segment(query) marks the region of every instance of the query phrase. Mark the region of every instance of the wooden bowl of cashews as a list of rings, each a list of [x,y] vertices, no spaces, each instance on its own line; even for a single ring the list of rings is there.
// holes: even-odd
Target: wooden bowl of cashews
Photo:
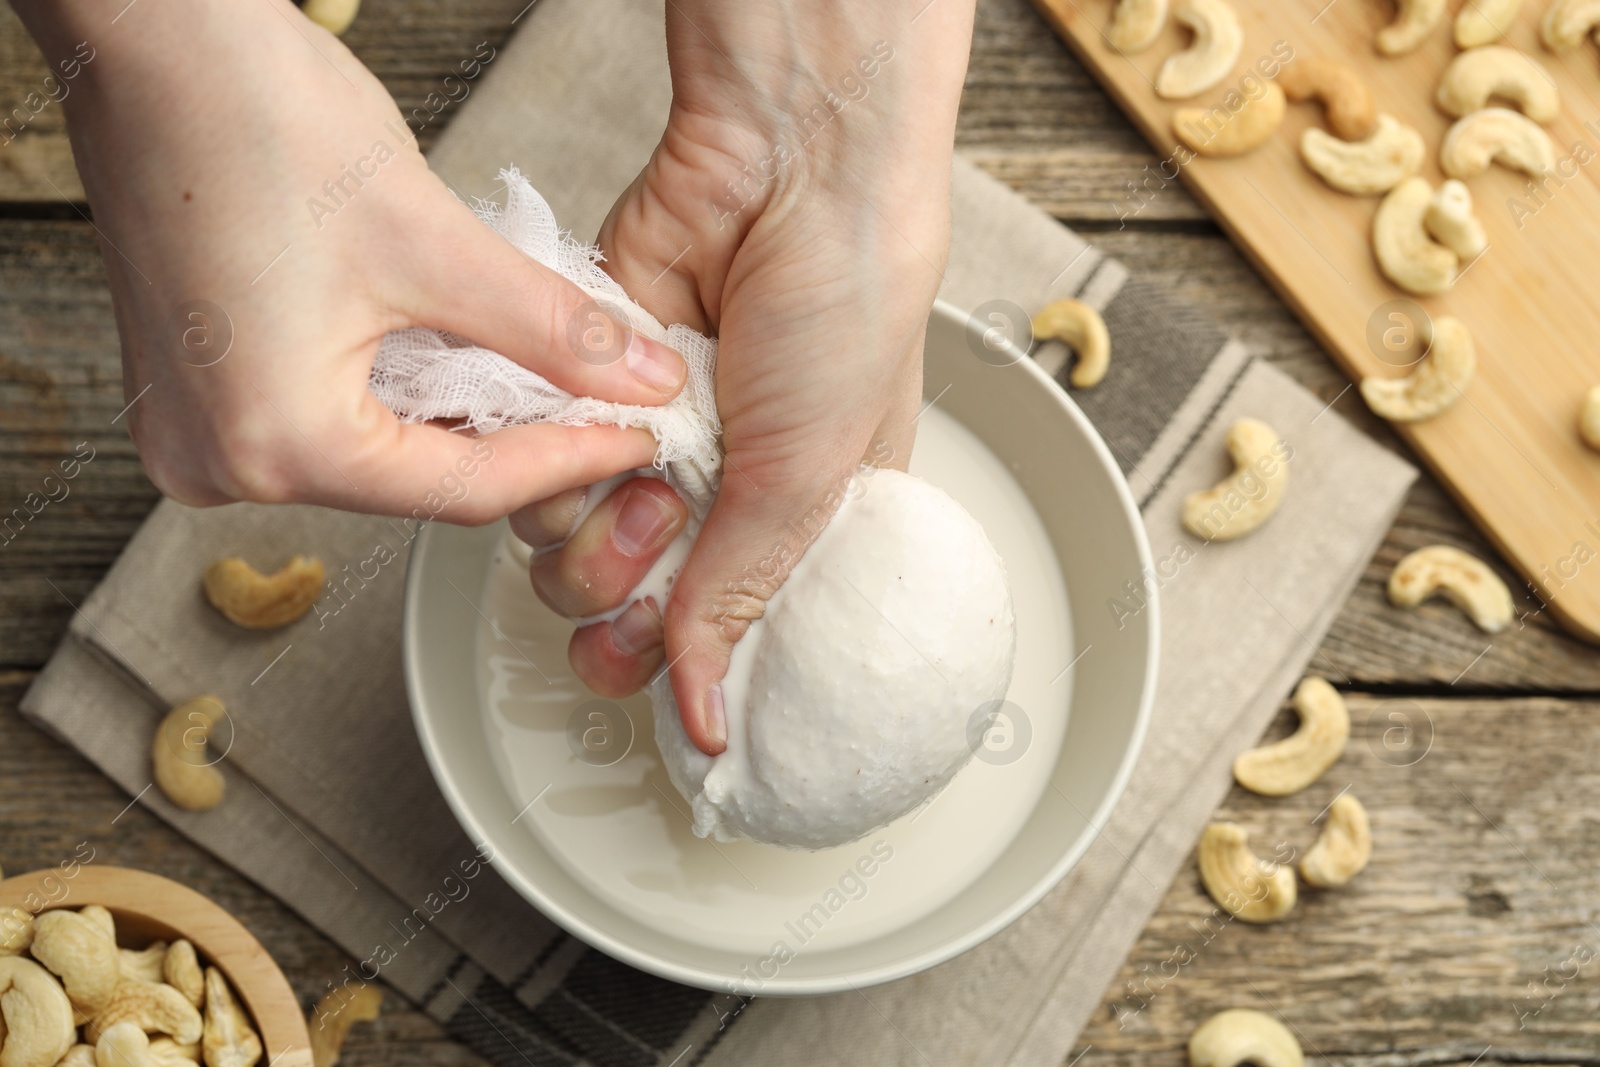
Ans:
[[[19,1067],[129,1062],[157,1067],[199,1059],[242,1065],[271,1063],[275,1067],[313,1067],[307,1024],[291,987],[265,948],[228,912],[192,889],[150,872],[69,861],[61,865],[0,880],[0,988],[8,1001],[4,1018],[12,1027],[0,1026],[0,1057]],[[117,951],[106,956],[105,930],[113,926]],[[70,1043],[63,1029],[63,1010],[70,1016]]]

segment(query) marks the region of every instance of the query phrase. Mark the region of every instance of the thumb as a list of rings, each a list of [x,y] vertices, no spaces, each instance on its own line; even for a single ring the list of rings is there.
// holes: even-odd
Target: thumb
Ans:
[[[662,619],[666,659],[685,731],[696,747],[713,756],[725,750],[727,738],[724,683],[733,647],[765,610],[769,601],[843,500],[844,479],[837,494],[817,485],[763,488],[738,470],[730,456],[717,497],[675,582]]]
[[[794,465],[769,477],[769,469],[739,467],[736,455],[729,454],[716,499],[673,586],[663,617],[665,654],[684,729],[694,745],[711,756],[724,752],[728,736],[724,684],[734,646],[764,613],[770,600],[849,495],[857,491],[859,461],[849,460],[842,474],[830,463],[820,472],[812,464]],[[877,438],[865,462],[905,468],[911,435],[894,432]],[[798,481],[781,480],[800,472]]]
[[[860,464],[908,470],[920,393],[918,374],[867,443],[849,432],[834,437],[834,448],[807,449],[787,462],[758,465],[734,449],[728,452],[718,493],[671,591],[662,619],[666,661],[685,732],[698,749],[712,756],[725,751],[727,738],[726,700],[723,687],[733,647],[765,610],[770,600],[849,495],[856,491]]]
[[[571,393],[630,404],[660,405],[680,391],[687,373],[677,352],[630,329],[569,279],[530,258],[478,220],[464,206],[453,202],[422,222],[421,246],[429,252],[409,265],[410,314],[416,322],[457,334],[511,359]]]

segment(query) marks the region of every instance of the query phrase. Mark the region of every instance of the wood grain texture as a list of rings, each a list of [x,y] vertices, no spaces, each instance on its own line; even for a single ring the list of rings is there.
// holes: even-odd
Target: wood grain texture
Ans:
[[[1479,354],[1477,377],[1462,400],[1438,418],[1396,427],[1565,625],[1588,640],[1600,642],[1600,571],[1574,559],[1576,544],[1594,559],[1600,538],[1600,458],[1579,443],[1576,427],[1578,404],[1600,374],[1592,354],[1600,313],[1589,282],[1600,225],[1600,185],[1584,163],[1595,158],[1600,127],[1600,77],[1584,50],[1552,57],[1537,45],[1537,11],[1528,4],[1505,42],[1539,57],[1560,87],[1564,111],[1548,130],[1571,169],[1537,198],[1525,190],[1526,177],[1496,166],[1470,183],[1491,246],[1445,295],[1416,300],[1431,315],[1454,314],[1472,330]],[[1183,179],[1353,379],[1397,374],[1368,340],[1369,322],[1386,323],[1385,304],[1407,296],[1382,278],[1370,253],[1369,234],[1376,199],[1346,196],[1323,185],[1300,163],[1296,146],[1302,129],[1317,120],[1311,108],[1296,107],[1275,136],[1252,153],[1236,159],[1195,158],[1180,168]],[[1421,174],[1435,184],[1442,180],[1434,155],[1449,120],[1431,102],[1438,77],[1454,53],[1447,18],[1416,53],[1386,60],[1372,51],[1372,34],[1389,16],[1376,5],[1309,1],[1235,0],[1245,32],[1240,59],[1220,85],[1183,104],[1211,108],[1287,45],[1294,56],[1331,58],[1361,71],[1383,109],[1421,131],[1431,150]],[[1185,43],[1178,27],[1170,24],[1152,47],[1132,57],[1110,50],[1102,36],[1111,0],[1037,0],[1041,8],[1163,157],[1178,159],[1171,123],[1176,104],[1156,97],[1152,79],[1164,58]]]
[[[1600,740],[1600,704],[1543,700],[1449,700],[1350,694],[1352,733],[1345,755],[1319,782],[1295,797],[1269,800],[1235,787],[1215,817],[1245,825],[1258,856],[1282,847],[1302,853],[1317,836],[1311,820],[1346,786],[1369,810],[1375,847],[1370,865],[1345,889],[1320,891],[1303,888],[1295,910],[1281,923],[1257,928],[1216,916],[1191,862],[1180,872],[1074,1053],[1082,1066],[1179,1067],[1188,1033],[1216,1011],[1241,1006],[1278,1014],[1297,1032],[1308,1062],[1370,1066],[1481,1063],[1595,1064],[1600,1061],[1600,930],[1594,923],[1593,849],[1600,840],[1600,775],[1590,755]],[[1268,737],[1291,729],[1287,713]],[[1412,729],[1408,746],[1398,731],[1407,719]]]
[[[425,152],[470,94],[454,90],[456,100],[445,103],[443,78],[457,71],[459,62],[471,58],[481,41],[498,50],[514,30],[513,21],[527,5],[527,0],[457,0],[427,8],[422,3],[369,4],[342,38],[390,91]],[[37,49],[8,5],[0,5],[0,202],[41,202],[82,201],[84,196],[66,136],[63,108],[49,97],[46,79],[55,68]],[[65,99],[70,99],[71,83],[67,82]]]
[[[981,9],[958,129],[958,142],[973,160],[1056,216],[1078,222],[1117,222],[1129,213],[1132,195],[1128,185],[1145,181],[1159,159],[1090,76],[1025,2],[986,2]],[[383,83],[407,115],[439,88],[443,77],[482,40],[499,49],[509,36],[510,22],[525,5],[514,0],[466,0],[425,10],[414,0],[365,9],[343,39]],[[13,141],[0,129],[0,203],[54,203],[83,199],[60,108],[51,104],[29,120],[24,130],[12,119]],[[49,66],[8,7],[0,5],[0,121],[41,87]],[[1176,182],[1137,215],[1138,222],[1208,220],[1201,206]],[[461,105],[453,104],[418,133],[425,151]]]

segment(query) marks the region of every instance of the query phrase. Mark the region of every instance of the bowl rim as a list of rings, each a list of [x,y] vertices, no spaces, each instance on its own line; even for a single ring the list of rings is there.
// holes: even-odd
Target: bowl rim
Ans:
[[[1130,741],[1101,803],[1086,819],[1092,833],[1082,834],[1048,870],[1006,907],[960,934],[916,953],[878,965],[836,975],[763,981],[760,996],[811,996],[853,991],[916,974],[961,955],[997,934],[1038,903],[1081,860],[1122,797],[1140,755],[1152,716],[1160,656],[1160,608],[1158,591],[1150,589],[1142,616],[1148,651]],[[434,533],[431,522],[419,533],[408,559],[402,618],[402,656],[408,700],[423,752],[442,795],[464,829],[476,840],[492,840],[483,822],[465,803],[453,775],[441,758],[430,720],[422,711],[425,701],[420,679],[420,564]],[[516,891],[570,935],[628,965],[656,976],[707,990],[726,991],[730,981],[725,975],[638,949],[570,912],[534,881],[497,857],[490,863]],[[1153,555],[1138,505],[1105,440],[1074,401],[1025,351],[1006,339],[1003,346],[1020,372],[1035,380],[1080,433],[1111,478],[1113,491],[1134,537],[1134,548],[1143,574],[1153,569]],[[971,329],[971,316],[943,299],[935,301],[931,317],[963,329]]]
[[[232,913],[194,888],[150,871],[93,862],[93,858],[78,862],[76,873],[65,874],[65,864],[17,874],[0,881],[0,904],[25,908],[35,916],[57,910],[76,910],[96,904],[117,915],[136,916],[175,931],[192,944],[205,962],[219,969],[252,1019],[273,1067],[312,1067],[310,1033],[298,998],[272,954]],[[67,887],[60,899],[47,899],[55,892],[42,887],[52,877]],[[47,898],[37,911],[24,903],[34,892]],[[219,947],[218,940],[226,938],[229,944]]]

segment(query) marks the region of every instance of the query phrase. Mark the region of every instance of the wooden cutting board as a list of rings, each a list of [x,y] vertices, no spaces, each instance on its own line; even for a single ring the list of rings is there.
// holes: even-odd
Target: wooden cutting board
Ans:
[[[1536,23],[1548,0],[1526,0],[1518,22],[1501,43],[1532,55],[1551,72],[1561,92],[1563,115],[1547,128],[1567,168],[1542,190],[1530,191],[1527,177],[1496,166],[1467,182],[1491,246],[1444,295],[1412,298],[1382,278],[1371,255],[1369,229],[1378,200],[1335,192],[1304,167],[1297,152],[1300,132],[1323,118],[1315,104],[1293,104],[1278,134],[1248,156],[1150,168],[1118,213],[1133,220],[1148,199],[1170,194],[1174,169],[1352,379],[1408,373],[1385,348],[1384,330],[1407,328],[1407,309],[1389,302],[1412,299],[1429,315],[1452,314],[1471,328],[1478,351],[1478,373],[1462,401],[1432,421],[1395,427],[1527,581],[1518,612],[1548,610],[1575,635],[1600,644],[1600,456],[1583,447],[1575,423],[1584,393],[1600,381],[1600,51],[1591,45],[1556,56],[1539,45]],[[1213,106],[1287,43],[1297,59],[1324,56],[1363,73],[1379,107],[1422,132],[1431,154],[1420,173],[1438,185],[1437,148],[1450,120],[1431,103],[1439,76],[1456,51],[1450,31],[1458,1],[1424,45],[1406,57],[1383,57],[1372,48],[1373,33],[1394,15],[1388,0],[1231,0],[1244,26],[1244,46],[1229,77],[1192,101],[1165,101],[1151,85],[1164,57],[1187,45],[1188,32],[1171,21],[1150,49],[1124,57],[1103,40],[1113,0],[1034,0],[1038,7],[1167,161],[1175,158],[1170,116],[1179,106]],[[1362,403],[1353,387],[1341,403]],[[1279,428],[1292,443],[1295,426]]]

